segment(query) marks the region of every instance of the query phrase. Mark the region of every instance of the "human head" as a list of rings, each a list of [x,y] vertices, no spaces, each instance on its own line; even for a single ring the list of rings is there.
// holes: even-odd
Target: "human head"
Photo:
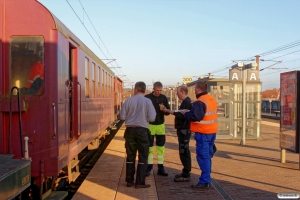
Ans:
[[[207,91],[207,83],[203,81],[198,81],[195,86],[195,93],[196,95],[203,92]]]
[[[188,88],[185,86],[184,85],[177,87],[177,89],[176,94],[180,100],[184,100],[187,96],[188,92]]]
[[[140,81],[138,82],[136,82],[135,85],[134,90],[135,94],[140,93],[145,93],[146,88],[146,84],[144,82]]]
[[[161,94],[163,86],[161,82],[157,81],[159,82],[155,82],[153,85],[153,92],[154,90],[153,95],[155,96],[159,96]]]
[[[35,55],[35,62],[39,62],[43,63],[43,59],[41,55]]]

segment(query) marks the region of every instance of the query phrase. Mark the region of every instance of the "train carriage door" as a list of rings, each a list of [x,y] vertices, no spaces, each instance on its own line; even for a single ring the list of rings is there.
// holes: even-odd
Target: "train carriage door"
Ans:
[[[77,124],[78,124],[78,74],[77,53],[77,48],[70,43],[69,46],[69,67],[68,65],[69,71],[69,80],[67,84],[68,84],[69,90],[69,118],[70,140],[72,140],[77,139],[80,134]]]

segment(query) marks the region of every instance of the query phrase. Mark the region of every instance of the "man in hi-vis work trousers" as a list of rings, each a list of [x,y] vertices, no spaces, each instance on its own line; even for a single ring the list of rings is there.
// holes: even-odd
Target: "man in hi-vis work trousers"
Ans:
[[[163,104],[167,109],[170,109],[167,98],[165,95],[161,94],[163,87],[162,83],[160,82],[155,82],[153,86],[153,92],[147,95],[144,96],[148,98],[152,101],[152,102],[156,111],[156,118],[154,122],[150,122],[149,127],[151,134],[149,150],[148,161],[148,167],[146,172],[146,176],[149,176],[151,171],[153,167],[153,154],[154,136],[156,140],[156,150],[157,156],[158,170],[157,174],[163,176],[168,176],[168,173],[166,173],[163,165],[164,161],[165,145],[166,138],[165,134],[164,115],[169,115],[169,113],[164,113],[164,112],[160,110],[159,104]]]

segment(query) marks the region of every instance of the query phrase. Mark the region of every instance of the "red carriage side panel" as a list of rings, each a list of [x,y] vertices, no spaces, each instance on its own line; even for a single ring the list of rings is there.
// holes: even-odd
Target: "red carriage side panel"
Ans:
[[[22,107],[22,138],[29,136],[29,155],[32,159],[32,176],[36,178],[42,178],[42,176],[57,176],[62,168],[64,167],[94,140],[101,137],[105,131],[114,121],[114,117],[113,72],[70,31],[62,23],[37,1],[33,0],[0,0],[1,12],[1,28],[4,30],[0,33],[2,44],[0,55],[1,66],[0,71],[1,82],[0,93],[0,140],[1,144],[0,153],[7,153],[9,112],[9,96],[10,88],[15,85],[20,88]],[[17,109],[13,109],[13,122],[11,151],[17,158],[21,157],[21,151]],[[38,89],[33,94],[28,85],[28,81],[34,86],[39,79]],[[92,84],[92,74],[97,74],[99,84]],[[32,80],[28,78],[31,73],[35,74]],[[14,102],[16,102],[16,94],[13,94]],[[93,71],[99,67],[98,73]],[[90,60],[86,66],[86,59]],[[104,72],[100,77],[99,72]]]
[[[4,48],[3,35],[3,31],[0,31],[0,101],[2,98],[3,88],[4,84],[3,73],[4,60],[3,58],[4,52],[2,49]],[[7,141],[7,139],[3,133],[4,131],[5,133],[5,126],[3,126],[3,112],[0,111],[0,155],[1,153],[3,154],[7,148],[7,143],[3,142],[6,141]],[[0,6],[0,30],[3,30],[4,28],[4,19],[5,11],[3,3],[1,1]]]
[[[42,171],[49,171],[49,174],[57,174],[58,169],[56,165],[52,165],[49,163],[56,163],[57,157],[57,140],[53,139],[54,129],[53,127],[55,114],[52,105],[56,101],[55,94],[51,88],[57,86],[55,64],[55,42],[53,38],[55,39],[55,24],[53,19],[48,10],[35,0],[19,1],[21,0],[0,0],[1,4],[6,12],[2,14],[2,21],[5,26],[3,29],[3,35],[2,39],[5,44],[2,55],[6,58],[2,62],[4,67],[1,70],[1,86],[2,90],[1,107],[1,114],[3,117],[0,122],[2,127],[0,135],[4,143],[8,144],[7,134],[9,118],[9,102],[10,88],[17,85],[20,89],[22,105],[24,104],[22,111],[22,138],[29,136],[29,154],[32,159],[32,176],[39,177]],[[39,74],[40,86],[44,90],[39,94],[30,94],[27,82],[33,69],[33,65],[37,57],[41,58],[41,62],[44,69],[43,75]],[[20,140],[17,110],[14,110],[12,118],[13,129],[12,130],[11,150],[16,158],[21,158]],[[1,149],[2,153],[7,153],[5,149]],[[16,96],[14,93],[13,97],[16,102]],[[36,79],[31,82],[36,84]]]

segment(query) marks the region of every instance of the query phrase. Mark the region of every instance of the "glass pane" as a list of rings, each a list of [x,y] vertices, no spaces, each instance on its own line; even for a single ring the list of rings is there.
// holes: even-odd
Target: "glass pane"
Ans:
[[[229,107],[229,103],[218,103],[218,106],[217,111],[218,117],[229,118],[230,109]]]
[[[10,43],[10,87],[17,86],[20,90],[20,95],[40,95],[44,94],[44,41],[43,37],[39,36],[27,36],[23,37],[17,36],[11,38]]]
[[[101,74],[101,69],[98,65],[98,84],[100,84]]]
[[[95,63],[92,63],[91,75],[92,81],[95,81],[95,72],[96,68],[95,67]]]
[[[242,101],[242,84],[235,84],[234,87],[234,101]]]
[[[257,139],[257,127],[258,125],[256,121],[247,121],[246,124],[246,130],[245,134],[246,139]],[[233,123],[236,125],[236,134],[234,134],[234,138],[238,138],[236,139],[242,138],[243,131],[242,130],[242,120],[238,120]]]
[[[247,84],[246,87],[246,96],[247,101],[257,101],[261,98],[259,97],[260,95],[260,89],[259,84],[255,84],[251,85],[252,84]]]
[[[85,97],[89,97],[89,62],[88,58],[85,58]]]
[[[254,103],[247,103],[246,110],[246,116],[247,114],[246,118],[249,119],[253,119],[257,118],[257,111],[259,106],[260,108],[260,104]]]
[[[230,137],[229,136],[230,122],[228,121],[219,121],[218,124],[218,131],[217,135],[222,135]]]
[[[88,70],[88,62],[89,62],[88,58],[85,58],[85,78],[88,79],[89,79]]]
[[[230,98],[229,96],[230,88],[229,86],[217,85],[213,85],[215,86],[210,86],[211,95],[217,100],[229,100]]]

